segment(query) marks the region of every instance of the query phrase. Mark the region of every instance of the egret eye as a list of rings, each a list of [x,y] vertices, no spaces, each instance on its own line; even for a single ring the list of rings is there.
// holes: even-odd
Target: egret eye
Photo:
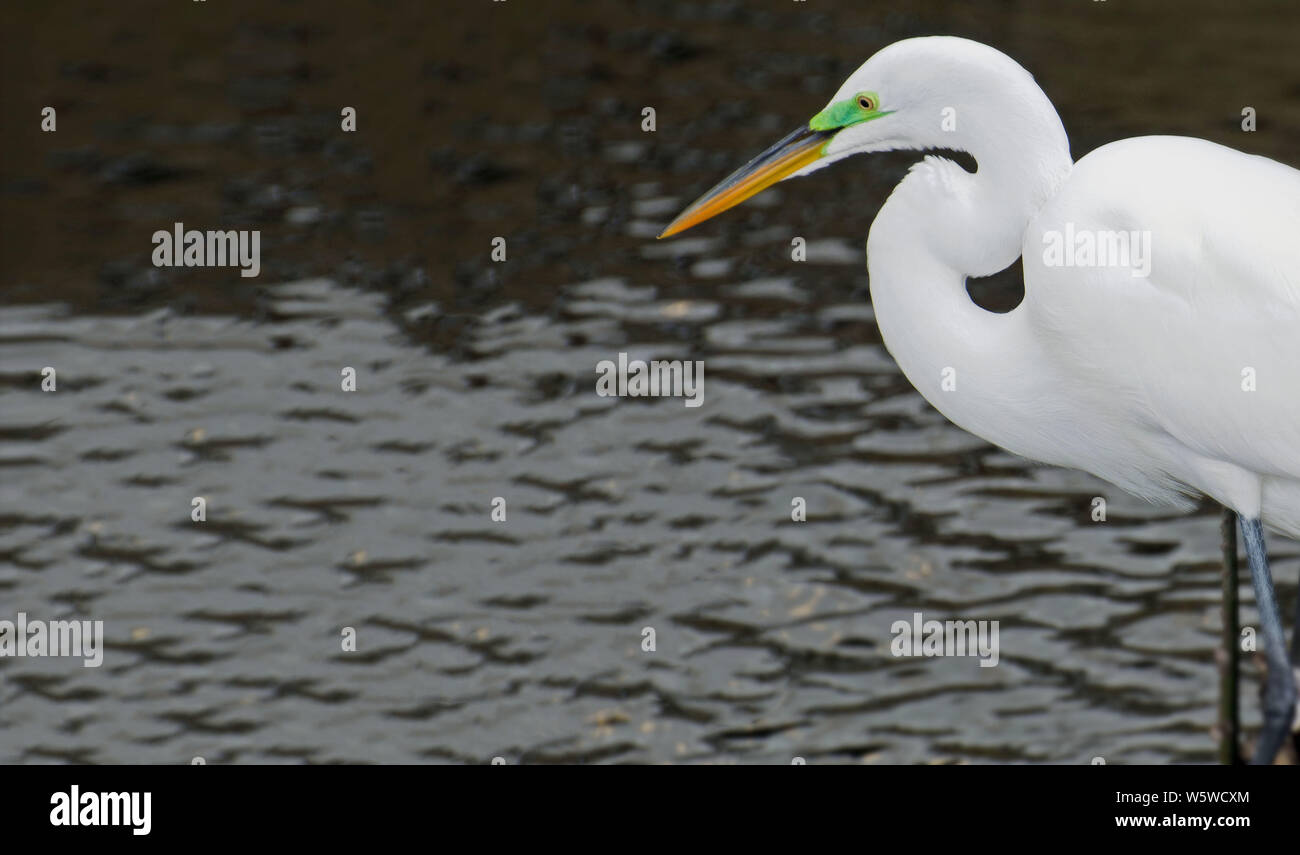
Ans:
[[[875,100],[871,95],[862,94],[857,97],[857,104],[862,110],[870,112],[876,110],[876,104]]]

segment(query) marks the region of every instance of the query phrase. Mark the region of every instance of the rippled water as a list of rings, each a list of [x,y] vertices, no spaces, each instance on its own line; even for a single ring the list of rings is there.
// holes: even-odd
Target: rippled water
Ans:
[[[98,279],[64,259],[10,256],[0,333],[0,616],[103,619],[109,647],[99,670],[74,660],[0,658],[0,762],[489,762],[876,762],[1212,762],[1219,590],[1217,516],[1166,514],[1082,474],[1030,465],[952,427],[908,386],[881,345],[867,296],[861,235],[908,157],[771,192],[728,219],[664,245],[652,236],[695,193],[770,140],[874,48],[937,20],[1014,49],[1028,24],[970,23],[944,5],[843,30],[849,11],[800,31],[798,12],[728,19],[730,5],[640,3],[641,22],[587,20],[572,9],[505,34],[539,30],[540,99],[555,125],[466,109],[447,81],[488,91],[471,58],[412,60],[448,138],[353,143],[341,154],[322,138],[320,113],[283,118],[272,140],[262,118],[158,141],[163,118],[113,128],[79,167],[53,154],[46,190],[20,189],[54,211],[71,211],[67,188],[104,185],[112,229],[89,248]],[[151,272],[143,246],[160,215],[188,217],[185,195],[220,196],[238,222],[264,226],[264,273],[257,286]],[[260,58],[222,102],[252,112],[329,87],[314,70],[350,28],[329,21],[307,34],[232,24],[228,63]],[[1000,666],[981,669],[974,658],[894,658],[890,625],[919,611],[927,618],[1000,620]],[[618,356],[705,360],[704,404],[597,396],[596,364]],[[1101,139],[1162,128],[1180,108],[1139,88],[1121,93],[1164,112],[1111,117],[1070,74],[1056,73],[1051,89],[1081,154]],[[387,193],[385,144],[416,147],[432,197],[455,200],[433,214]],[[205,164],[187,177],[119,180],[114,139],[167,163],[197,157]],[[665,74],[658,137],[647,142],[634,125],[647,70],[625,71],[624,57]],[[371,195],[323,187],[297,165],[333,151]],[[1296,544],[1274,537],[1275,572],[1288,615],[1300,562]],[[808,39],[827,27],[847,35],[833,66],[812,53]],[[729,20],[766,53],[737,58],[725,37]],[[1014,304],[1014,275],[987,284],[988,303]],[[512,263],[487,262],[488,239],[509,235]],[[1243,692],[1245,721],[1258,722],[1253,662]],[[808,236],[808,263],[788,261],[793,234]],[[479,10],[471,23],[485,51],[496,43]],[[1069,12],[1043,26],[1083,39]],[[39,391],[41,367],[57,367],[58,392]],[[1108,522],[1090,520],[1092,497],[1108,499]],[[728,82],[743,81],[736,104],[717,107]],[[192,497],[207,498],[208,521],[190,521]],[[358,652],[341,651],[341,628],[356,628]],[[339,389],[344,367],[357,369],[357,391]],[[807,522],[790,521],[795,497],[807,500]],[[66,287],[40,283],[62,263]],[[493,498],[506,499],[506,521],[491,519]],[[643,628],[655,629],[656,651],[642,651]]]
[[[452,360],[408,343],[372,295],[316,279],[271,288],[272,323],[214,317],[81,318],[43,307],[2,312],[4,387],[4,601],[50,617],[76,615],[105,620],[109,647],[103,669],[84,669],[66,660],[2,660],[4,759],[149,762],[303,759],[314,761],[630,761],[949,760],[1210,760],[1218,592],[1213,518],[1163,518],[1081,475],[1024,465],[953,428],[900,383],[878,344],[837,344],[872,318],[858,301],[806,310],[806,322],[719,321],[717,302],[669,303],[617,279],[571,286],[563,319],[537,319],[505,307],[475,327],[468,360]],[[668,357],[687,353],[672,340],[625,338],[626,325],[665,316],[702,327],[709,344],[704,407],[596,397],[593,366],[612,351]],[[898,659],[889,654],[890,623],[920,609],[927,617],[1001,620],[1001,666],[981,669],[974,659]],[[47,363],[59,366],[60,392],[33,393],[28,379]],[[768,281],[727,298],[754,292],[796,303],[798,294]],[[1089,522],[1092,495],[1110,497],[1110,522]],[[357,628],[359,652],[340,652],[340,627]],[[189,521],[191,497],[208,499],[208,522]],[[359,370],[357,392],[339,391],[343,366]],[[807,499],[808,522],[790,522],[792,497]],[[506,498],[506,522],[489,519],[494,496]],[[641,630],[656,629],[657,651],[641,651]]]

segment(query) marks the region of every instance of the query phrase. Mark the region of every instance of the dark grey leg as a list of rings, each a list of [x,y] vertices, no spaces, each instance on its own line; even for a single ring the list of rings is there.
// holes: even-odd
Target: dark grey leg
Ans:
[[[1298,585],[1295,607],[1295,615],[1292,627],[1291,665],[1293,678],[1300,680],[1300,585]],[[1297,754],[1300,754],[1300,738],[1296,738],[1295,747]]]
[[[1256,764],[1271,764],[1285,740],[1289,737],[1297,694],[1295,679],[1288,660],[1286,643],[1265,548],[1263,528],[1260,520],[1242,517],[1240,523],[1254,587],[1268,669],[1263,708],[1263,725],[1252,762]]]
[[[1221,647],[1217,656],[1220,674],[1218,727],[1219,735],[1219,762],[1224,765],[1236,765],[1239,761],[1239,690],[1240,634],[1239,610],[1238,515],[1231,509],[1223,508],[1221,525],[1223,558]]]
[[[1295,607],[1295,619],[1292,626],[1291,662],[1294,668],[1300,669],[1300,589],[1298,589]]]

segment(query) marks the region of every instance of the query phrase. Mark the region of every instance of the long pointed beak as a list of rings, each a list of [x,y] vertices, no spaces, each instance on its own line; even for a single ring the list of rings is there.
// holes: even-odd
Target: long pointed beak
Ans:
[[[835,131],[814,131],[804,124],[733,173],[694,202],[675,218],[658,237],[670,237],[737,205],[820,158],[823,145]]]

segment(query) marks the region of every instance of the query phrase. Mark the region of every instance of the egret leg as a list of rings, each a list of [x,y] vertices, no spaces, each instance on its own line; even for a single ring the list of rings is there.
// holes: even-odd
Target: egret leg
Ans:
[[[1295,621],[1293,621],[1291,655],[1291,662],[1294,668],[1300,671],[1300,590],[1298,590],[1295,608]]]
[[[1297,695],[1294,675],[1289,664],[1284,634],[1265,547],[1263,528],[1260,520],[1241,517],[1240,524],[1251,571],[1268,667],[1263,706],[1263,725],[1252,762],[1258,765],[1270,765],[1289,734]]]
[[[1240,633],[1239,612],[1238,515],[1232,509],[1224,508],[1221,525],[1223,560],[1221,649],[1218,656],[1220,672],[1219,695],[1219,760],[1222,765],[1236,765],[1239,761],[1239,690]]]

